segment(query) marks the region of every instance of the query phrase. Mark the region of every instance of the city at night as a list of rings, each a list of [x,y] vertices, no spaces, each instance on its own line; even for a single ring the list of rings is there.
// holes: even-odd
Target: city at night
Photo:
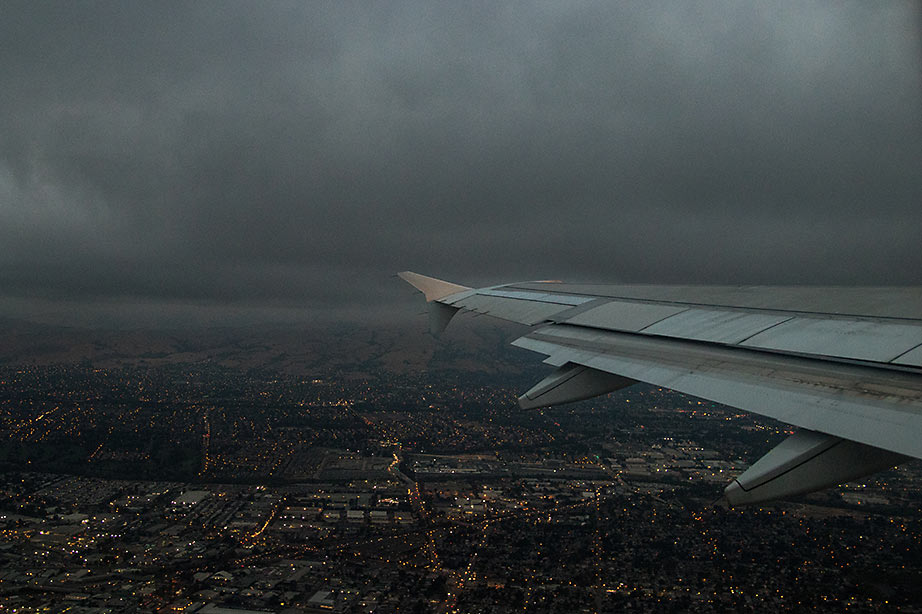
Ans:
[[[578,2],[213,0],[4,0],[0,8],[0,614],[391,614],[850,612],[922,612],[922,4],[911,0]]]

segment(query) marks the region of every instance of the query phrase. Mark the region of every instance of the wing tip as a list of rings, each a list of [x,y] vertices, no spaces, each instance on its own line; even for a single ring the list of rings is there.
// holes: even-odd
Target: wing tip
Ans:
[[[472,289],[468,287],[409,271],[403,271],[396,274],[402,279],[424,294],[427,302],[432,302],[453,294]]]

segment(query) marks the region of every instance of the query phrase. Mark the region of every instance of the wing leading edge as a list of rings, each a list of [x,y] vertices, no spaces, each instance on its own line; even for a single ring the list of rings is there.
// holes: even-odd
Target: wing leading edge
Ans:
[[[801,428],[733,481],[724,493],[730,503],[736,505],[766,501],[836,485],[922,455],[922,288],[823,288],[604,286],[571,285],[554,282],[529,282],[474,289],[407,272],[398,274],[426,295],[430,313],[430,330],[437,335],[458,310],[469,310],[537,327],[512,344],[544,354],[557,370],[519,398],[522,408],[550,406],[603,394],[637,381],[662,386],[778,419]]]

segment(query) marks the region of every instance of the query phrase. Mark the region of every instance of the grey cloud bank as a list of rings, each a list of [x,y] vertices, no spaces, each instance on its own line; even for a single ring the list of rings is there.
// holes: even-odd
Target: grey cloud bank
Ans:
[[[407,267],[472,285],[528,278],[693,283],[920,284],[922,209],[922,17],[917,3],[655,3],[212,3],[5,3],[0,31],[0,314],[79,322],[166,318],[309,319],[388,318],[415,299],[391,274]]]

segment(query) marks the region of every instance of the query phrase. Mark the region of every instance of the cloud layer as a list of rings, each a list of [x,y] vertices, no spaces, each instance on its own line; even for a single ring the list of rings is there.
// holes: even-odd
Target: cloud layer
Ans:
[[[704,283],[921,284],[922,205],[922,21],[919,4],[647,3],[223,3],[7,3],[0,28],[0,311],[12,315],[109,319],[113,312],[171,313],[184,304],[219,320],[223,310],[256,318],[272,313],[348,318],[399,311],[413,298],[389,275],[406,267],[472,284],[554,277],[572,280]]]

